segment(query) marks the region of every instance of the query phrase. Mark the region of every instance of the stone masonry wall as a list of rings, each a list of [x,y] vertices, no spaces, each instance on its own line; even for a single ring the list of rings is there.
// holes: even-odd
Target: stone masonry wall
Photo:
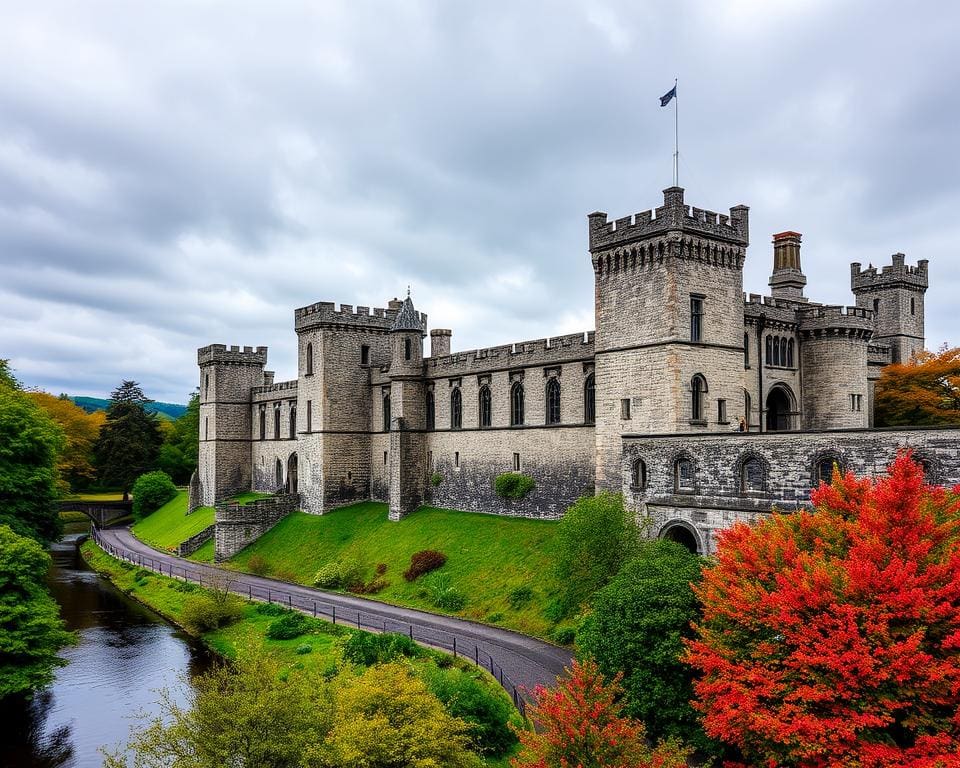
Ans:
[[[178,545],[176,553],[178,557],[187,557],[195,552],[215,535],[215,524],[212,524],[188,539]]]
[[[286,494],[254,501],[247,504],[223,503],[216,505],[215,522],[215,562],[222,562],[228,559],[267,532],[284,517],[298,508],[300,503],[299,496],[295,494]]]

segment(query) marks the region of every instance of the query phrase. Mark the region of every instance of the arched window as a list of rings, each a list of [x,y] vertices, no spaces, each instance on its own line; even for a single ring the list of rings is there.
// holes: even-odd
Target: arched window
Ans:
[[[429,430],[435,429],[435,397],[432,389],[427,391],[426,398],[426,428]]]
[[[842,468],[839,459],[835,456],[830,455],[826,456],[822,456],[816,461],[815,470],[814,485],[818,485],[821,483],[830,484],[832,483],[834,468],[842,472]]]
[[[279,458],[277,458],[275,466],[275,484],[278,491],[282,490],[283,484],[283,464]]]
[[[674,464],[674,471],[675,491],[679,493],[689,493],[695,491],[695,477],[693,461],[689,458],[685,457],[679,457]]]
[[[691,379],[691,419],[694,421],[703,421],[705,417],[704,405],[705,395],[707,391],[707,385],[706,381],[702,375],[698,374]]]
[[[405,360],[411,360],[411,341],[409,337],[404,340],[404,348]]]
[[[451,429],[460,429],[462,426],[462,395],[459,387],[455,387],[451,393],[450,418],[450,423]]]
[[[593,372],[587,376],[584,386],[584,419],[585,423],[590,424],[595,423],[596,418],[595,401],[595,378]]]
[[[766,359],[766,365],[773,365],[773,341],[772,336],[768,335],[767,334],[765,343]]]
[[[266,407],[261,405],[259,411],[259,440],[265,440],[266,426]]]
[[[383,432],[389,432],[391,428],[391,399],[389,393],[383,397]]]
[[[306,360],[305,361],[306,375],[313,375],[313,350],[312,343],[308,343],[306,347],[305,356]]]
[[[749,369],[750,365],[749,340],[749,336],[745,332],[744,337],[744,367]]]
[[[640,458],[635,458],[632,463],[631,468],[631,488],[635,490],[642,490],[646,488],[647,480],[647,472],[645,462]]]
[[[492,422],[492,398],[489,386],[485,385],[480,387],[478,395],[478,423],[481,428],[490,427]]]
[[[297,414],[296,405],[290,407],[289,434],[289,439],[296,439]]]
[[[559,424],[561,420],[561,394],[559,381],[555,377],[548,380],[546,388],[546,420],[547,424]]]
[[[740,485],[742,493],[761,492],[765,490],[765,472],[763,464],[759,458],[751,457],[742,462],[741,469]]]
[[[518,381],[512,385],[511,392],[511,401],[510,422],[511,426],[516,426],[524,424],[524,392],[522,383]]]
[[[279,441],[281,433],[280,431],[281,413],[281,408],[279,403],[274,404],[274,439]]]
[[[794,365],[794,339],[790,338],[788,341],[787,352],[787,366],[793,369]]]

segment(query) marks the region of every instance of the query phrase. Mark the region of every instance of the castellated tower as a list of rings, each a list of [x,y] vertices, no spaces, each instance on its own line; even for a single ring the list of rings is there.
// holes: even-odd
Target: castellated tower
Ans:
[[[421,506],[427,484],[426,447],[426,387],[423,375],[423,348],[427,319],[426,315],[416,312],[409,294],[398,312],[390,331],[391,356],[389,374],[390,383],[389,490],[389,516],[391,520],[397,520]]]
[[[363,306],[340,305],[338,310],[332,302],[320,302],[294,311],[295,328],[298,339],[297,436],[301,457],[298,482],[303,511],[321,513],[331,507],[370,497],[370,433],[372,415],[370,398],[362,396],[369,386],[369,370],[390,363],[391,355],[389,332],[399,307],[369,309]]]
[[[916,267],[905,265],[905,254],[897,253],[892,256],[892,266],[884,266],[880,272],[873,266],[861,271],[861,263],[851,263],[851,288],[856,297],[857,306],[873,311],[874,319],[874,342],[891,346],[891,362],[907,362],[914,353],[922,351],[924,347],[924,296],[928,286],[928,260],[920,260]]]
[[[730,209],[729,216],[685,205],[682,187],[664,189],[664,206],[610,222],[602,211],[589,215],[589,243],[595,275],[595,314],[597,490],[622,489],[622,434],[730,432],[743,412],[743,331],[742,269],[749,240],[748,207],[741,205]]]
[[[198,469],[201,505],[210,506],[228,496],[250,489],[252,460],[251,445],[252,425],[249,401],[251,388],[264,385],[264,367],[267,361],[267,347],[243,347],[215,344],[198,349],[198,362],[200,369],[200,424]]]

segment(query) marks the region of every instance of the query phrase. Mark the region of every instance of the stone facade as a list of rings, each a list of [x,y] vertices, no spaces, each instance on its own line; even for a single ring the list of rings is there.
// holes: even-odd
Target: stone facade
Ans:
[[[208,505],[247,489],[296,493],[304,510],[315,514],[362,499],[383,500],[396,520],[425,503],[498,514],[556,518],[578,497],[599,490],[621,491],[650,514],[688,507],[635,496],[624,476],[625,461],[647,438],[687,445],[690,452],[715,451],[720,462],[741,452],[741,440],[774,445],[782,433],[808,453],[828,449],[840,429],[859,435],[872,424],[873,385],[882,367],[923,347],[923,298],[928,278],[926,260],[912,268],[899,253],[888,268],[850,268],[855,307],[828,306],[808,301],[800,254],[801,234],[790,231],[775,234],[770,296],[744,295],[742,271],[749,244],[749,208],[739,204],[723,214],[686,205],[682,188],[665,189],[662,207],[612,221],[601,211],[588,216],[589,247],[595,278],[596,331],[466,351],[452,351],[450,329],[432,329],[429,356],[424,352],[428,318],[407,298],[376,308],[319,302],[293,312],[298,342],[298,378],[280,383],[266,370],[267,348],[210,346],[200,349],[201,395],[200,498]],[[537,487],[521,501],[504,501],[493,492],[494,477],[515,470],[531,475]],[[713,502],[696,494],[681,496],[694,509]],[[771,469],[768,486],[789,482]],[[707,542],[715,516],[699,530]],[[786,484],[770,498],[790,498]],[[774,468],[778,456],[764,458]]]

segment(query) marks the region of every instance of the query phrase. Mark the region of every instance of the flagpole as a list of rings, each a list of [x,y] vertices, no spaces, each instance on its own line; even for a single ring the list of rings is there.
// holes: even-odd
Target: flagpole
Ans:
[[[678,92],[677,88],[678,82],[678,78],[675,78],[675,94],[674,98],[675,108],[675,142],[674,165],[674,186],[679,186],[679,147],[678,114]]]

